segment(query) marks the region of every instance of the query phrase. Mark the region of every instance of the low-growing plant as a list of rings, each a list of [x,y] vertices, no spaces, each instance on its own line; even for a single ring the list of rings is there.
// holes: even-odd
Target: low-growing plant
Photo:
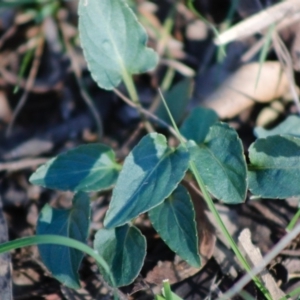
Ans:
[[[250,272],[250,266],[239,250],[223,223],[214,205],[211,196],[228,204],[237,204],[245,201],[247,189],[256,197],[265,198],[283,198],[300,195],[299,175],[300,167],[300,133],[294,125],[291,132],[289,127],[292,122],[296,122],[299,129],[300,118],[291,117],[280,127],[271,131],[256,129],[257,139],[249,149],[249,165],[245,160],[243,147],[236,131],[227,124],[219,121],[216,113],[209,109],[199,107],[193,110],[183,122],[179,129],[172,118],[172,114],[166,105],[166,110],[172,121],[179,143],[178,147],[170,147],[165,136],[155,132],[145,135],[129,154],[122,165],[116,161],[115,152],[109,147],[102,144],[93,144],[83,145],[59,155],[37,169],[30,178],[30,182],[47,188],[75,192],[72,208],[67,210],[59,210],[47,205],[42,209],[38,220],[36,237],[10,242],[1,246],[0,252],[34,243],[52,244],[39,246],[41,258],[54,277],[71,288],[80,288],[78,270],[83,257],[83,251],[95,257],[103,275],[109,284],[117,287],[130,284],[138,275],[142,267],[146,253],[146,239],[134,223],[136,218],[143,213],[147,213],[154,228],[169,247],[191,265],[199,268],[201,264],[193,203],[187,189],[180,183],[188,171],[192,173],[199,186],[207,203],[222,231],[245,270]],[[81,42],[88,67],[94,79],[100,87],[109,90],[115,89],[122,81],[125,85],[131,99],[137,106],[141,114],[145,118],[133,80],[132,75],[148,71],[154,68],[158,62],[157,54],[146,46],[148,36],[130,8],[124,0],[79,0],[79,29]],[[104,191],[113,188],[111,201],[104,222],[104,227],[95,234],[94,251],[85,244],[88,234],[90,211],[90,200],[87,193]],[[272,299],[257,277],[253,277],[254,282],[264,293],[267,299]],[[74,239],[80,242],[74,245]]]

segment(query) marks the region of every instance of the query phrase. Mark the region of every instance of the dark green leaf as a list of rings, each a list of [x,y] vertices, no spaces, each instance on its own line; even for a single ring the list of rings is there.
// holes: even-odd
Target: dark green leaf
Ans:
[[[161,237],[172,250],[184,259],[191,265],[196,267],[200,267],[200,258],[198,248],[199,246],[195,218],[195,211],[188,192],[183,186],[179,185],[174,191],[163,203],[149,211],[149,217],[155,229],[160,235]]]
[[[249,189],[254,195],[266,198],[283,198],[295,196],[300,196],[300,138],[285,136],[278,136],[270,136],[265,139],[259,139],[249,147],[249,154],[250,162],[248,175]]]
[[[288,135],[298,137],[300,137],[300,120],[299,116],[289,116],[289,117],[277,126],[271,130],[267,130],[261,127],[256,127],[254,130],[256,137],[260,138],[264,138],[273,135]]]
[[[85,243],[88,235],[90,212],[89,197],[85,194],[80,192],[75,195],[72,208],[63,210],[55,209],[48,205],[45,205],[40,214],[37,225],[37,235],[54,234],[72,238]],[[83,257],[83,253],[75,249],[58,245],[48,244],[50,245],[38,245],[40,253],[43,262],[55,278],[56,278],[65,285],[75,289],[80,288],[78,270]]]
[[[182,119],[185,113],[187,105],[189,101],[192,89],[192,81],[189,77],[179,82],[175,85],[168,91],[164,95],[167,104],[172,116],[176,123],[179,123]],[[171,122],[168,114],[163,103],[161,102],[157,109],[155,113],[157,117],[171,124]]]
[[[81,43],[88,66],[94,79],[100,87],[110,90],[116,87],[122,80],[126,81],[133,74],[142,73],[154,68],[157,64],[158,58],[155,52],[151,49],[146,47],[147,40],[147,36],[145,31],[128,5],[124,0],[79,0],[79,30]]]
[[[160,204],[167,197],[171,194],[183,177],[188,167],[189,157],[188,151],[181,147],[175,149],[168,147],[165,137],[161,134],[153,133],[144,137],[140,142],[127,157],[114,189],[110,205],[104,221],[105,227],[110,228],[122,225],[141,214]]]
[[[188,145],[192,159],[195,163],[196,167],[200,174],[209,192],[218,199],[230,204],[235,204],[243,202],[246,196],[247,185],[246,182],[246,166],[242,144],[235,130],[231,128],[225,123],[215,123],[210,129],[203,143],[197,144],[191,140]]]
[[[218,121],[218,116],[215,111],[207,108],[199,107],[192,110],[190,114],[183,123],[180,129],[181,134],[188,140],[194,140],[198,144],[203,143],[204,140],[209,131],[209,129],[212,125]]]
[[[100,229],[95,236],[94,245],[94,249],[103,257],[110,267],[114,279],[117,286],[124,286],[130,284],[138,275],[142,267],[146,252],[146,239],[136,227],[126,224],[122,226],[112,229]],[[109,278],[100,266],[104,276],[108,282],[110,282]]]
[[[30,182],[34,184],[49,188],[62,190],[81,191],[89,192],[90,191],[98,191],[108,189],[116,182],[121,166],[115,162],[115,153],[108,147],[101,144],[89,144],[87,145],[83,145],[59,155],[37,169],[36,172],[31,175]]]

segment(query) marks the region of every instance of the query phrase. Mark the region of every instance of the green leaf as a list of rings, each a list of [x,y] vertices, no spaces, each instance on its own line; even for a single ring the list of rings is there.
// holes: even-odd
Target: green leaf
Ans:
[[[195,218],[195,212],[189,193],[183,186],[179,185],[167,199],[163,203],[149,211],[149,216],[155,230],[159,233],[161,237],[171,249],[191,265],[199,268],[201,263],[198,248],[199,246]]]
[[[88,235],[88,232],[90,213],[89,197],[84,193],[79,192],[74,196],[72,208],[63,210],[55,209],[48,205],[45,205],[40,214],[37,225],[37,235],[54,234],[75,239],[84,243],[85,243]],[[79,280],[78,271],[80,265],[83,257],[83,253],[75,249],[63,246],[55,245],[38,245],[40,253],[43,262],[56,279],[68,287],[76,289],[80,288],[80,284]]]
[[[176,123],[179,123],[182,119],[185,113],[190,97],[192,89],[192,81],[189,77],[179,82],[175,85],[168,91],[164,95],[167,104]],[[163,103],[161,102],[156,111],[155,115],[161,119],[162,119],[168,123],[170,123],[170,119]]]
[[[277,126],[271,130],[267,130],[261,127],[255,127],[254,132],[257,138],[264,138],[273,135],[288,135],[298,137],[300,137],[300,120],[299,116],[289,116],[289,117]]]
[[[79,5],[79,30],[81,43],[88,66],[94,79],[101,88],[111,90],[117,86],[122,79],[125,83],[130,75],[145,72],[155,67],[158,60],[157,54],[151,49],[146,47],[147,39],[147,34],[126,2],[122,0],[80,0]]]
[[[280,136],[270,136],[265,139],[259,139],[249,147],[249,152],[250,164],[248,168],[248,176],[249,190],[255,195],[264,198],[283,198],[295,196],[300,196],[300,159],[299,155],[300,151],[300,138],[285,136]]]
[[[176,149],[168,147],[166,139],[162,134],[152,133],[144,137],[140,142],[125,159],[124,165],[113,191],[112,199],[104,221],[105,227],[110,228],[122,225],[141,214],[149,210],[163,202],[163,200],[169,196],[183,177],[188,167],[189,157],[188,151],[181,146]]]
[[[184,300],[184,299],[180,297],[176,294],[172,292],[172,300]]]
[[[180,297],[176,294],[173,292],[171,292],[171,297],[167,297],[162,299],[169,300],[184,300],[184,299]],[[163,293],[164,295],[164,292]]]
[[[180,129],[181,134],[188,140],[194,140],[198,144],[203,143],[209,131],[209,128],[218,121],[218,116],[215,111],[207,108],[199,107],[192,110],[190,114],[183,123]]]
[[[193,141],[189,141],[188,146],[190,151],[191,157],[195,164],[209,192],[215,197],[226,203],[235,204],[243,202],[246,196],[247,187],[246,180],[246,165],[243,153],[243,146],[235,130],[229,127],[227,124],[219,122],[210,127],[209,131],[203,143],[197,144]]]
[[[146,253],[146,239],[136,227],[125,224],[126,225],[112,229],[101,229],[96,233],[94,243],[94,248],[104,259],[110,267],[116,286],[122,286],[129,285],[138,275],[142,267]],[[106,280],[110,282],[109,278],[100,266],[100,267]]]
[[[59,155],[37,169],[35,173],[32,174],[29,180],[33,184],[40,185],[44,187],[61,190],[82,191],[88,192],[91,191],[99,191],[107,189],[114,185],[117,179],[121,166],[115,162],[115,153],[108,147],[101,144],[89,144],[87,145],[83,145]]]

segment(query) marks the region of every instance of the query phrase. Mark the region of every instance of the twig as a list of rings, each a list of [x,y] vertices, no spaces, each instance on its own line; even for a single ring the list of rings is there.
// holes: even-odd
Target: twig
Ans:
[[[296,88],[296,84],[294,79],[293,66],[292,60],[290,55],[285,45],[275,30],[273,33],[273,42],[274,48],[283,68],[286,73],[288,80],[290,88],[290,90],[299,115],[300,113],[300,104],[298,94]]]
[[[126,156],[127,156],[128,153],[125,155],[122,154],[125,152],[126,148],[128,148],[133,141],[137,138],[141,131],[141,130],[145,128],[143,122],[139,122],[138,126],[137,127],[126,142],[122,145],[122,147],[119,152],[121,155]]]
[[[144,115],[153,120],[159,123],[169,130],[170,133],[177,137],[177,134],[173,127],[171,126],[167,123],[156,116],[152,113],[145,109],[141,107],[139,107],[139,109]],[[138,108],[136,104],[134,104],[131,100],[121,93],[118,89],[114,89],[115,94],[118,96],[126,103],[130,106],[136,108]]]
[[[250,281],[251,281],[252,277],[260,273],[274,258],[275,257],[280,254],[283,249],[294,239],[300,234],[300,224],[298,224],[294,229],[283,237],[275,246],[263,259],[261,265],[254,268],[249,272],[242,277],[230,290],[223,295],[221,299],[232,299],[234,295],[235,295]]]
[[[26,88],[18,104],[13,113],[11,122],[10,123],[6,131],[6,136],[10,136],[13,126],[18,115],[21,110],[26,102],[29,92],[33,86],[35,81],[36,76],[39,68],[40,63],[44,45],[44,38],[41,34],[36,50],[35,49],[34,59],[32,65],[27,82],[26,83]]]
[[[37,81],[36,80],[35,84],[29,89],[28,90],[27,83],[24,79],[18,79],[18,77],[14,74],[6,69],[4,67],[0,66],[0,74],[2,78],[0,76],[0,86],[5,86],[9,84],[14,86],[18,84],[23,90],[34,93],[39,94],[43,94],[48,92],[51,91],[60,89],[62,83],[58,82],[52,85],[47,85]]]
[[[178,61],[171,59],[161,59],[160,62],[160,64],[165,65],[171,67],[183,75],[187,77],[194,77],[195,75],[195,71],[191,68],[184,64]]]
[[[285,23],[283,24],[279,23],[280,29],[289,25],[293,22],[295,18],[299,18],[300,12],[300,4],[299,0],[289,0],[275,5],[252,16],[232,27],[228,30],[220,34],[217,39],[214,40],[217,45],[223,45],[238,39],[245,38],[263,30],[272,24],[280,22]]]
[[[46,158],[37,158],[35,159],[26,159],[18,161],[13,162],[1,163],[0,164],[0,171],[18,171],[24,169],[31,168],[44,163],[50,159]]]
[[[64,21],[64,17],[61,13],[60,16],[60,20],[59,24],[62,32],[64,43],[71,62],[71,67],[75,76],[75,78],[79,87],[81,96],[90,110],[95,120],[98,132],[99,140],[103,135],[103,127],[101,117],[87,91],[86,91],[81,78],[81,71],[79,66],[77,62],[78,61],[75,56],[74,51],[72,48],[66,33],[66,25]]]
[[[296,257],[300,257],[300,250],[285,249],[287,250],[283,250],[280,254],[280,255],[289,256]]]
[[[10,28],[1,36],[0,41],[0,47],[1,49],[3,45],[6,41],[8,39],[12,36],[13,36],[17,29],[17,27],[15,24]]]

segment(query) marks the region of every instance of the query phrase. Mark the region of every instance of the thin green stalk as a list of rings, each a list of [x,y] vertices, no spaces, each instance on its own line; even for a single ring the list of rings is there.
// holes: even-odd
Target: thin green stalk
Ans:
[[[167,279],[165,280],[163,280],[163,284],[164,296],[166,300],[173,300],[172,292],[170,286],[169,280]]]
[[[229,244],[242,266],[247,272],[251,272],[251,268],[247,261],[240,251],[234,240],[228,231],[221,218],[216,208],[210,195],[207,190],[203,181],[193,161],[190,161],[190,168],[203,194],[203,196],[219,227]],[[259,279],[258,277],[254,276],[252,278],[257,287],[261,290],[264,295],[268,300],[272,300],[271,296]]]
[[[230,8],[227,14],[225,21],[221,26],[220,31],[222,32],[228,29],[232,23],[233,17],[239,0],[233,0],[231,4]],[[224,54],[226,51],[226,45],[223,45],[223,47],[218,48],[217,55],[217,60],[219,63],[222,62],[225,57]]]
[[[177,134],[177,137],[183,147],[184,146],[187,150],[186,141],[182,135],[181,135],[176,123],[173,118],[170,110],[160,89],[158,89],[158,91],[161,97],[162,101],[169,116],[174,129]]]
[[[136,105],[139,112],[144,125],[148,132],[153,132],[155,131],[153,127],[150,122],[146,119],[143,113],[140,109],[141,108],[142,108],[138,95],[132,76],[124,69],[123,71],[122,78],[130,97],[131,101]]]
[[[159,39],[160,47],[164,48],[163,49],[163,52],[166,52],[166,57],[171,58],[172,58],[172,56],[168,47],[166,47],[167,45],[168,38],[171,34],[171,32],[174,26],[174,18],[175,18],[177,0],[174,4],[170,10],[166,19],[164,22],[163,27],[162,34],[157,34],[159,35]],[[175,75],[175,71],[174,68],[169,66],[165,74],[161,83],[161,87],[162,91],[166,91],[170,88],[173,81]],[[150,108],[150,111],[156,111],[160,103],[160,98],[159,93],[154,99]]]
[[[161,84],[161,87],[162,91],[165,91],[169,89],[173,80],[173,79],[175,75],[175,70],[173,68],[169,67],[167,70],[165,75]]]
[[[234,240],[228,231],[221,218],[216,208],[210,195],[207,190],[205,185],[193,161],[190,161],[190,168],[203,194],[203,196],[218,225],[219,229],[220,229],[230,245],[236,256],[245,270],[248,272],[251,272],[251,268],[247,261],[240,251]],[[165,100],[160,90],[159,90],[164,104],[170,118],[173,126],[176,132],[177,132],[178,138],[181,144],[187,149],[186,143],[184,139],[181,135],[176,123],[175,122]],[[258,277],[252,275],[252,278],[257,287],[261,290],[264,295],[268,300],[272,300],[271,296],[261,282]]]
[[[284,297],[279,300],[286,300],[292,298],[290,297],[299,296],[300,294],[300,287],[297,288],[290,292]]]
[[[90,247],[85,244],[74,239],[57,235],[35,235],[37,236],[32,236],[19,239],[0,244],[0,254],[19,248],[39,244],[52,244],[61,245],[69,247],[74,248],[87,254],[94,258],[99,265],[100,264],[110,277],[111,282],[115,285],[114,279],[111,273],[108,265],[102,257],[95,251]]]
[[[187,5],[190,10],[201,20],[209,27],[210,27],[214,34],[216,38],[219,38],[219,34],[220,35],[216,27],[205,19],[195,8],[193,4],[194,0],[188,0]],[[224,54],[222,55],[225,56],[226,56],[225,46],[223,45],[221,45],[220,48],[220,53]]]
[[[259,69],[255,84],[255,89],[256,89],[258,84],[261,73],[262,67],[263,65],[266,60],[270,45],[271,45],[272,40],[272,36],[276,27],[275,28],[275,24],[272,24],[269,28],[267,34],[266,33],[264,44],[260,53],[259,62]]]
[[[127,90],[130,98],[133,102],[135,104],[139,106],[140,106],[140,103],[138,95],[133,79],[131,75],[130,76],[126,70],[125,69],[122,75],[123,80]]]
[[[300,216],[300,207],[286,228],[287,231],[291,231],[295,226]]]
[[[17,83],[13,91],[14,94],[18,92],[20,87],[20,82],[29,64],[29,63],[33,56],[35,51],[35,49],[29,49],[31,50],[27,51],[22,61],[19,73],[17,79]]]

